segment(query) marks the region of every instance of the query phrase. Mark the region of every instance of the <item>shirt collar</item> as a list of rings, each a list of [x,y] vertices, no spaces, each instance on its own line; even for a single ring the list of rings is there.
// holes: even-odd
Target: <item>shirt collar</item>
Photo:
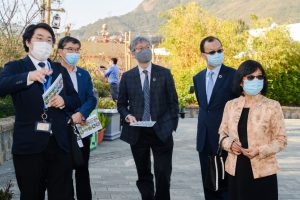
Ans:
[[[145,69],[144,69],[138,65],[139,73],[142,74],[143,74],[143,71],[146,70],[148,71],[148,74],[151,74],[152,63],[150,63],[148,67]]]
[[[76,65],[72,71],[70,71],[68,70],[69,73],[76,73],[77,72],[77,68]]]
[[[213,76],[216,75],[218,75],[220,70],[222,66],[218,67],[216,67],[212,70],[211,70],[208,68],[207,67],[206,75],[207,77],[210,71],[214,72]]]
[[[32,56],[30,55],[28,55],[31,60],[36,68],[37,69],[41,69],[41,67],[37,64],[41,62],[45,63],[45,65],[48,69],[48,64],[47,60],[43,61],[38,60]]]

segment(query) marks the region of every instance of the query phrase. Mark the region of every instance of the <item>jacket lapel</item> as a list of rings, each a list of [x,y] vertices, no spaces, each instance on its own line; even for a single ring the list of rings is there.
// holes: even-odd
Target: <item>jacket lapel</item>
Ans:
[[[138,94],[141,95],[143,95],[142,87],[141,82],[141,80],[138,67],[137,65],[133,72],[134,74],[134,84],[136,85]]]
[[[216,94],[220,88],[223,84],[225,79],[226,79],[226,73],[224,69],[224,65],[222,65],[216,80],[212,93],[210,100],[210,102],[212,102]],[[206,95],[206,92],[205,93]]]
[[[77,76],[77,81],[78,95],[80,91],[84,91],[82,87],[83,87],[82,80],[83,79],[82,74],[79,68],[77,66],[76,78]]]
[[[156,65],[152,64],[151,70],[150,85],[150,97],[153,97],[154,95],[155,90],[156,86],[157,83],[158,85],[158,76],[157,69]]]
[[[203,102],[206,106],[208,104],[207,101],[206,86],[206,73],[207,69],[206,68],[203,72],[202,74],[201,72],[200,78],[201,79],[197,81],[198,86],[197,89],[198,87],[200,91],[198,91],[201,96],[202,93],[204,97]],[[201,101],[202,99],[200,96],[199,100]]]

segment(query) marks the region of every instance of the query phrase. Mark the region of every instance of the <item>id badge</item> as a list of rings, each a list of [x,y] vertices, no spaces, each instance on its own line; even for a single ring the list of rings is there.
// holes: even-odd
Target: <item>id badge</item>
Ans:
[[[43,132],[50,133],[51,131],[51,123],[44,121],[40,121],[42,122],[36,122],[35,131],[38,132]]]
[[[82,148],[84,146],[81,138],[79,137],[77,137],[77,142],[79,147]]]

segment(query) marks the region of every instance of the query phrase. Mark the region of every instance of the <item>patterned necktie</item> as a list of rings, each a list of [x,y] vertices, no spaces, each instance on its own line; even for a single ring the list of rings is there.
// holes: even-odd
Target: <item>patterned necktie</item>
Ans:
[[[144,111],[142,119],[144,121],[150,121],[150,92],[149,81],[148,72],[149,71],[145,70],[143,72],[145,75],[144,85],[143,89],[144,99]]]
[[[206,90],[207,98],[207,102],[209,103],[211,96],[214,85],[213,79],[212,77],[214,73],[215,72],[210,71],[208,74],[208,82]]]

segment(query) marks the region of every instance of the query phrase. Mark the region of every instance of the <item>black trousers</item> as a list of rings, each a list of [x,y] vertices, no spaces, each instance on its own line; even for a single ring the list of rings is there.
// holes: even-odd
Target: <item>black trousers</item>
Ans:
[[[85,163],[84,164],[81,168],[75,169],[75,176],[76,188],[76,192],[77,200],[92,200],[92,195],[90,183],[89,167],[90,147],[90,137],[87,137],[82,139],[84,147],[81,149]],[[73,189],[73,200],[74,198],[74,187]],[[72,186],[73,188],[73,183]]]
[[[131,149],[136,166],[137,169],[138,179],[136,183],[142,197],[142,200],[170,200],[170,181],[172,169],[172,160],[173,146],[174,144],[172,134],[169,138],[165,143],[159,140],[152,128],[142,128],[140,134],[139,140],[135,145],[131,145]],[[153,175],[151,171],[151,163],[150,150],[152,150],[153,157],[154,161],[154,167],[155,183],[156,189],[154,189]]]
[[[42,152],[37,154],[25,155],[13,155],[13,160],[17,182],[18,186],[20,190],[20,200],[40,200],[44,199],[45,193],[45,186],[48,193],[48,200],[71,200],[71,189],[70,185],[72,169],[71,164],[71,158],[70,154],[63,151],[59,147],[54,136],[51,136],[47,148]]]

